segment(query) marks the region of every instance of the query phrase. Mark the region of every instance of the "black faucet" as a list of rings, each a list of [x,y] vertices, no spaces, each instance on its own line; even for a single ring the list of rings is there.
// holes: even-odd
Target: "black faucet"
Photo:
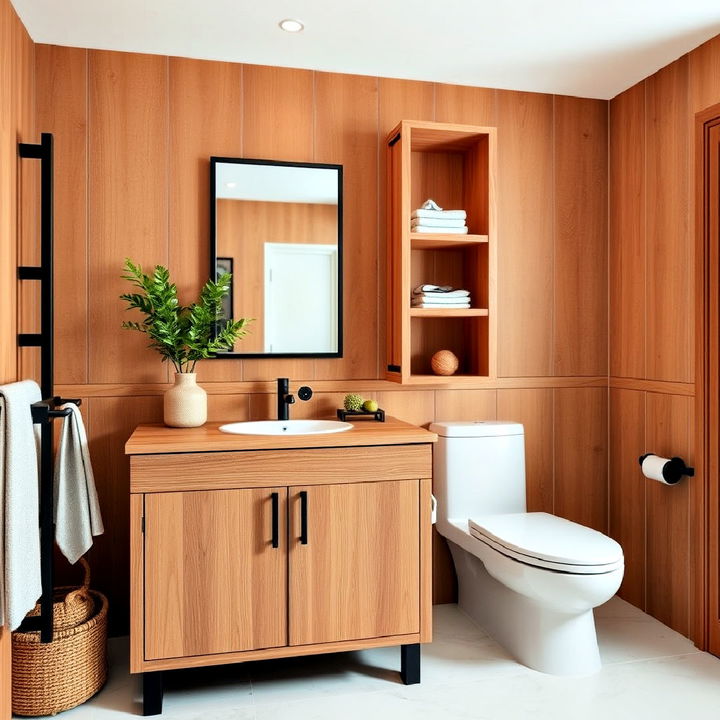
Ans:
[[[289,420],[289,406],[295,403],[295,396],[289,393],[289,378],[277,378],[277,420]],[[307,386],[301,386],[298,391],[298,396],[301,400],[306,401],[312,397],[313,392],[311,388]]]

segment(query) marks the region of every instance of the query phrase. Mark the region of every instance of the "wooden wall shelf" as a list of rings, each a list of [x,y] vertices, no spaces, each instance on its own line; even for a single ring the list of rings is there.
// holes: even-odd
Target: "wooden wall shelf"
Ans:
[[[424,317],[428,318],[433,317],[461,317],[487,317],[489,313],[488,309],[474,308],[421,308],[410,308],[410,317]]]
[[[388,136],[387,148],[388,288],[388,351],[386,379],[405,384],[445,384],[457,382],[458,378],[492,378],[496,377],[496,179],[496,128],[427,122],[403,121]],[[465,209],[468,234],[411,232],[411,213],[430,197],[444,209]],[[412,308],[410,304],[412,289],[423,284],[451,285],[469,290],[471,308]],[[459,375],[443,378],[430,374],[430,357],[440,349],[449,349],[458,356],[460,363]]]

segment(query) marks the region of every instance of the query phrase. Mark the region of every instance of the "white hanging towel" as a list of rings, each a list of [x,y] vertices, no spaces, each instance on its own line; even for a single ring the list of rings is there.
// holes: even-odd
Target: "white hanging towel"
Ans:
[[[0,546],[0,622],[13,630],[19,626],[28,612],[33,609],[42,592],[40,562],[39,517],[39,463],[40,429],[32,420],[31,404],[42,399],[39,386],[34,381],[26,380],[0,387],[0,528],[4,542]]]
[[[69,409],[72,413],[64,419],[59,442],[55,465],[54,485],[55,509],[55,537],[58,547],[72,565],[89,550],[93,543],[93,537],[102,534],[104,530],[88,448],[87,436],[79,407],[72,403],[67,403],[60,409]]]

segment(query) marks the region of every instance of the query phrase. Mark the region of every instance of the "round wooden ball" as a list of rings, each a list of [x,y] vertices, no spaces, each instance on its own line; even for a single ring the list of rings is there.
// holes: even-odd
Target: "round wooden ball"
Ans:
[[[445,376],[453,375],[457,370],[459,366],[459,361],[456,355],[451,350],[440,350],[433,355],[431,359],[431,367],[433,372],[438,375]]]

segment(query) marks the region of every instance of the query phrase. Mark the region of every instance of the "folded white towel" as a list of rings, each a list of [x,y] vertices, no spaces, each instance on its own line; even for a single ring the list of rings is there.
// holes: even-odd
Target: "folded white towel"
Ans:
[[[411,300],[413,303],[420,302],[432,302],[434,303],[452,305],[463,304],[471,302],[469,295],[463,296],[454,296],[448,297],[436,294],[421,294],[419,295],[414,295]]]
[[[412,307],[418,308],[431,309],[470,309],[470,303],[447,304],[443,304],[435,302],[431,302],[427,301],[429,302],[412,303]]]
[[[447,297],[466,297],[470,295],[470,291],[463,289],[456,289],[451,286],[440,286],[428,284],[424,284],[413,289],[413,295],[427,295]]]
[[[464,220],[466,217],[466,211],[462,210],[428,210],[420,208],[421,209],[414,210],[411,214],[411,218],[421,218],[444,219],[460,219]]]
[[[28,612],[33,609],[37,600],[42,593],[40,562],[39,520],[39,460],[40,426],[33,424],[30,404],[42,400],[39,386],[33,381],[27,380],[0,386],[0,525],[4,542],[0,543],[0,625],[7,625],[11,631],[19,626]]]
[[[429,198],[421,205],[421,209],[430,210],[441,211],[444,209],[438,205],[433,199]]]
[[[411,219],[411,227],[418,225],[424,225],[428,227],[436,227],[440,228],[451,227],[464,227],[466,223],[464,219],[442,218],[435,218],[415,217]]]
[[[412,226],[411,231],[415,233],[456,234],[468,234],[468,227],[447,227],[441,228],[423,225]]]
[[[56,539],[59,548],[72,565],[89,550],[93,543],[93,536],[101,535],[104,531],[89,452],[86,432],[79,407],[72,403],[66,403],[61,409],[69,409],[71,413],[63,422],[55,464],[54,484]]]

